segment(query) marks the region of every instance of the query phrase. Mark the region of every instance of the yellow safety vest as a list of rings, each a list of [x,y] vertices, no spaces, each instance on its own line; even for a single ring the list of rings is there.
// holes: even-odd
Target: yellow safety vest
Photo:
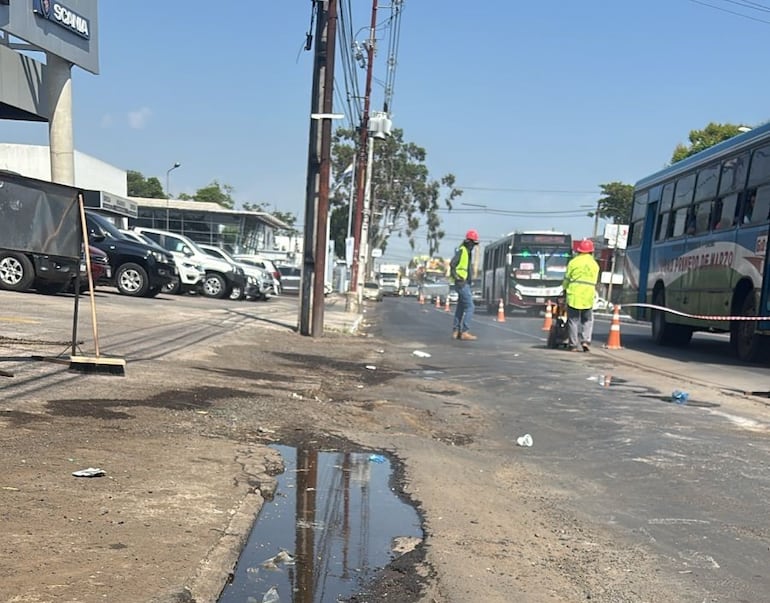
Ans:
[[[567,305],[576,309],[589,309],[593,307],[596,287],[600,270],[599,265],[590,253],[583,253],[572,258],[568,264],[563,283]]]

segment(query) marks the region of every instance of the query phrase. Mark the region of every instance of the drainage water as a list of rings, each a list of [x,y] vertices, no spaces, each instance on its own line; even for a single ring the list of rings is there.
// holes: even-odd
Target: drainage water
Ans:
[[[401,551],[410,550],[422,539],[419,516],[414,509],[400,501],[390,488],[391,466],[386,457],[367,453],[324,452],[309,449],[275,446],[284,459],[285,470],[279,477],[274,500],[264,504],[237,564],[233,579],[220,596],[219,603],[317,603],[334,602],[357,593]]]

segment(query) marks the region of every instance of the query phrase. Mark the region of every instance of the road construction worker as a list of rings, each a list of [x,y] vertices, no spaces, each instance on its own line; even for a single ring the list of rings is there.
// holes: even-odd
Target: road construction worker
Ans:
[[[589,353],[593,328],[593,307],[597,282],[599,276],[600,268],[593,256],[594,248],[593,240],[583,239],[576,246],[577,254],[568,263],[563,284],[564,293],[566,298],[569,336],[569,350],[575,352],[583,351]]]
[[[479,242],[479,236],[476,230],[472,229],[467,231],[464,241],[456,250],[450,264],[450,276],[454,287],[458,295],[458,299],[454,316],[454,323],[452,337],[463,340],[476,340],[476,336],[470,333],[469,327],[474,311],[474,304],[470,284],[471,280],[472,252],[474,248]]]

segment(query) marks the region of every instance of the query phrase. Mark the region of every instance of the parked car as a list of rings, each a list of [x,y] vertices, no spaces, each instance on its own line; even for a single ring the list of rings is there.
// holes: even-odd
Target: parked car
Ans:
[[[363,299],[372,301],[381,302],[383,299],[383,294],[379,284],[377,282],[373,282],[365,282],[363,287],[362,294]]]
[[[291,294],[299,294],[301,289],[302,270],[298,266],[278,266],[277,268],[281,275],[281,284],[283,292]]]
[[[267,273],[267,271],[259,267],[239,262],[233,258],[233,256],[223,249],[212,245],[198,244],[203,251],[212,256],[223,260],[242,270],[246,276],[247,280],[247,285],[243,288],[234,288],[230,296],[231,299],[248,299],[267,300],[272,292],[272,276]]]
[[[181,259],[188,258],[201,265],[206,274],[198,289],[203,296],[219,299],[227,297],[237,288],[244,289],[246,284],[246,278],[243,270],[221,259],[213,257],[202,250],[198,245],[187,236],[158,229],[143,227],[135,227],[134,230],[150,238],[162,247]]]
[[[196,263],[193,259],[188,258],[184,256],[179,257],[173,254],[178,274],[174,280],[163,288],[163,293],[176,294],[186,293],[197,290],[205,277],[205,271],[200,263]],[[120,229],[120,232],[129,239],[146,244],[165,252],[167,251],[150,238],[134,230],[128,229]]]
[[[459,293],[453,288],[452,287],[447,295],[447,298],[450,304],[455,304],[458,302],[459,298]]]
[[[111,276],[107,282],[114,285],[121,294],[137,297],[154,297],[177,276],[177,269],[172,255],[149,246],[126,238],[115,225],[103,216],[90,211],[86,211],[87,230],[90,243],[107,254],[112,269]]]
[[[92,277],[94,286],[101,280],[108,280],[111,276],[111,267],[109,263],[108,255],[99,248],[89,245],[89,253]],[[88,276],[85,260],[82,256],[80,266],[80,281],[79,286],[80,292],[89,291]],[[75,292],[76,280],[74,277],[69,283],[65,284],[63,290]]]
[[[0,289],[19,291],[24,291],[33,287],[42,293],[57,293],[63,290],[77,273],[79,264],[78,260],[44,254],[0,249]]]
[[[269,260],[257,254],[235,254],[233,257],[238,261],[247,264],[253,265],[264,269],[273,276],[273,291],[274,295],[279,295],[282,291],[281,275],[271,260]]]

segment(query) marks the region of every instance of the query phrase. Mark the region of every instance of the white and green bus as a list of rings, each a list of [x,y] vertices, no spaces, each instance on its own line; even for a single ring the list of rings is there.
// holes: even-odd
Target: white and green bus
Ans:
[[[653,340],[662,345],[687,345],[695,331],[729,332],[732,349],[739,359],[755,362],[768,359],[770,348],[770,306],[767,253],[768,221],[770,214],[770,123],[718,144],[639,181],[635,186],[628,245],[624,265],[623,303],[653,304],[661,308],[628,307],[637,318],[651,321]]]

